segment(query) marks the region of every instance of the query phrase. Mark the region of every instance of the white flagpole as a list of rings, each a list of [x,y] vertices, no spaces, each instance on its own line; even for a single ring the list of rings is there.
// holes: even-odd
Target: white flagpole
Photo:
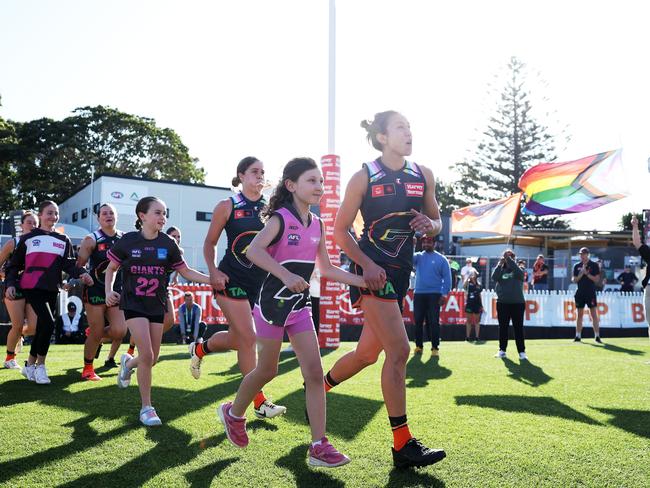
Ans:
[[[336,13],[335,0],[329,0],[329,55],[328,78],[328,154],[335,154],[335,92],[336,70]]]

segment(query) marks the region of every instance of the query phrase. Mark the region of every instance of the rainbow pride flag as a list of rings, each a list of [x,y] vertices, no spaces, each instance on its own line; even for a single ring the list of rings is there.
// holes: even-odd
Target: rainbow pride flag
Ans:
[[[525,194],[525,205],[521,212],[538,216],[584,212],[624,198],[628,193],[624,176],[621,156],[622,148],[590,156],[574,161],[558,163],[542,163],[528,169],[519,180],[518,186]]]

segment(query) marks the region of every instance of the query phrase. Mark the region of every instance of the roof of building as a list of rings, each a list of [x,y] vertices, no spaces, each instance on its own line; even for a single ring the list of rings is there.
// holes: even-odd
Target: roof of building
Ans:
[[[123,175],[111,173],[103,173],[94,177],[93,183],[103,177],[108,177],[121,179],[143,181],[148,182],[172,184],[177,185],[193,187],[231,191],[231,188],[207,185],[198,183],[190,183],[171,180],[158,179]],[[68,197],[59,204],[64,203],[75,195],[83,190],[91,184],[91,181],[73,190]]]

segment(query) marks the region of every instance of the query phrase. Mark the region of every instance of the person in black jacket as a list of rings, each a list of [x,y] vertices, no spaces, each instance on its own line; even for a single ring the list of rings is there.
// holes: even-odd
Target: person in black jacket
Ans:
[[[524,272],[516,263],[514,251],[506,248],[501,259],[492,274],[492,280],[496,282],[497,304],[497,313],[499,325],[499,350],[494,357],[505,358],[508,341],[508,327],[511,320],[514,330],[516,343],[520,360],[527,360],[523,326],[525,307],[525,300],[523,292]]]
[[[37,316],[36,333],[32,342],[28,362],[21,372],[26,378],[39,384],[50,384],[45,366],[45,362],[54,328],[54,319],[53,314],[56,309],[59,287],[62,281],[62,272],[64,271],[74,278],[80,278],[85,285],[93,285],[92,277],[82,268],[77,267],[70,239],[66,235],[54,231],[59,218],[58,206],[53,201],[45,201],[40,204],[38,213],[40,227],[21,237],[7,269],[7,285],[6,296],[10,299],[14,299],[17,285],[23,290],[27,303],[31,305]]]
[[[646,262],[646,274],[642,281],[642,287],[644,290],[644,311],[646,319],[650,327],[650,292],[647,285],[650,280],[650,249],[647,244],[642,244],[639,228],[639,223],[637,217],[633,215],[632,219],[633,241],[633,246],[637,249],[641,257]]]

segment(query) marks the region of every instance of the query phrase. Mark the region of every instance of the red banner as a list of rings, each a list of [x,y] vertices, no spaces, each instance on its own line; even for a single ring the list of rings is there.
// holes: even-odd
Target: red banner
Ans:
[[[334,232],[334,222],[340,203],[340,158],[335,155],[326,155],[321,158],[321,165],[324,181],[324,191],[320,206],[320,215],[324,225],[327,249],[330,261],[335,265],[340,265],[340,249],[335,243],[333,238]],[[330,282],[321,277],[319,341],[321,348],[338,348],[340,341],[340,313],[339,298],[341,286],[338,282]]]
[[[330,303],[339,304],[335,314],[332,313],[332,308],[328,308],[329,316],[324,312],[323,301],[324,294],[321,290],[320,313],[322,331],[323,319],[327,319],[328,324],[333,324],[321,339],[321,344],[331,344],[322,347],[338,347],[340,332],[340,324],[351,325],[363,325],[363,314],[361,309],[352,309],[349,298],[348,286],[333,282],[328,282],[323,284],[328,297],[336,297]],[[226,319],[212,296],[212,288],[208,285],[180,285],[173,287],[168,287],[172,294],[172,299],[175,310],[183,303],[185,291],[191,291],[194,295],[195,301],[203,310],[202,317],[205,324],[227,324]],[[440,323],[447,325],[464,325],[466,321],[464,310],[464,304],[465,296],[463,292],[453,290],[449,295],[447,300],[441,309]],[[403,317],[406,324],[413,324],[413,291],[410,289],[404,301]],[[333,346],[334,342],[338,346]]]

